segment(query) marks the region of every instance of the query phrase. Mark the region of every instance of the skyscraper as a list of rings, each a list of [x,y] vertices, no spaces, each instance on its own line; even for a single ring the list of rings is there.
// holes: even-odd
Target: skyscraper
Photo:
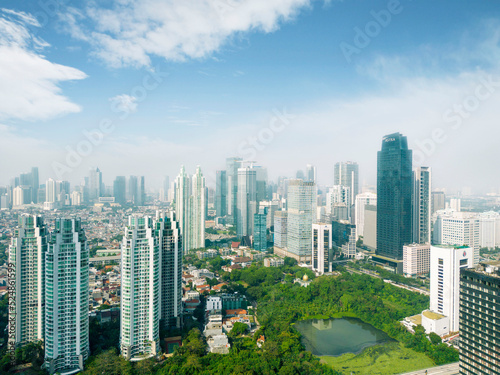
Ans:
[[[376,206],[377,202],[377,195],[373,193],[368,192],[364,193],[356,195],[355,208],[355,221],[357,236],[364,236],[365,207],[368,205],[372,205]]]
[[[133,203],[137,200],[138,188],[138,181],[137,176],[130,176],[129,178],[127,199]]]
[[[99,169],[100,168],[90,168],[89,177],[89,181],[88,179],[89,185],[88,189],[89,193],[89,199],[92,200],[96,200],[100,197],[103,196],[103,192],[102,173]]]
[[[185,170],[183,165],[180,172],[176,179],[175,210],[176,217],[179,223],[184,245],[184,252],[194,249],[205,247],[205,216],[206,204],[205,206],[206,194],[205,179],[202,174],[199,166],[191,179]]]
[[[274,217],[274,236],[273,238],[274,246],[284,249],[288,248],[287,247],[287,211],[276,211]]]
[[[251,167],[243,167],[238,169],[237,201],[236,217],[237,229],[237,233],[238,237],[249,236],[253,233],[253,216],[256,212],[257,203],[256,190],[257,187],[256,182],[256,170],[250,166]]]
[[[53,179],[49,178],[46,182],[45,189],[46,195],[45,202],[53,203],[56,202],[56,196],[57,198],[56,191],[56,183]]]
[[[399,133],[395,133],[383,137],[382,148],[378,153],[377,170],[377,245],[376,254],[398,260],[403,260],[403,246],[412,242],[412,151],[408,149],[407,138]]]
[[[190,198],[190,214],[189,233],[182,234],[188,250],[205,247],[205,227],[207,191],[205,184],[205,179],[201,171],[200,165],[198,166],[195,173],[192,177],[192,190],[191,188],[192,195]]]
[[[258,213],[254,214],[254,223],[253,227],[254,229],[253,233],[254,239],[254,244],[253,246],[255,250],[260,251],[267,251],[267,208],[263,207],[260,208]]]
[[[306,171],[305,176],[306,181],[316,183],[316,167],[312,165],[308,164],[306,167]]]
[[[445,199],[445,193],[441,191],[435,191],[431,192],[431,210],[432,214],[440,210],[442,210],[446,208]]]
[[[339,162],[335,164],[334,169],[334,185],[340,185],[349,187],[351,195],[350,200],[351,203],[354,204],[355,198],[358,193],[359,189],[359,167],[357,163],[350,161],[345,162]]]
[[[44,339],[45,303],[45,259],[48,243],[48,230],[41,216],[22,214],[19,218],[17,227],[9,248],[9,262],[13,271],[9,276],[10,286],[13,287],[14,293],[10,292],[9,299],[9,316],[10,332],[14,332],[13,338],[9,337],[9,347],[14,348],[32,342],[36,342]]]
[[[413,205],[413,242],[421,244],[430,244],[431,240],[431,169],[428,167],[418,167],[414,172]]]
[[[130,360],[141,360],[158,354],[160,350],[159,340],[160,298],[160,273],[161,275],[159,241],[157,236],[155,236],[153,218],[146,216],[135,215],[130,217],[124,234],[121,251],[121,275],[122,279],[121,288],[120,345],[121,355]]]
[[[51,237],[46,255],[46,288],[45,299],[46,303],[45,314],[45,366],[51,375],[57,372],[64,373],[72,373],[83,370],[84,364],[89,355],[89,252],[86,237],[80,219],[55,219],[55,230],[51,233]]]
[[[182,238],[179,226],[175,219],[174,212],[171,211],[168,216],[158,212],[155,222],[155,235],[158,239],[160,255],[160,302],[161,306],[160,313],[160,321],[164,329],[181,328],[182,306],[182,258],[183,254],[182,247]]]
[[[317,187],[315,183],[311,182],[305,182],[302,180],[291,180],[289,184],[288,191],[287,239],[288,251],[294,254],[304,262],[310,263],[312,250],[312,224],[315,223],[317,202],[316,198],[317,194]]]
[[[332,224],[318,223],[316,224],[312,224],[312,262],[311,260],[312,270],[322,274],[330,271],[330,250],[332,247]]]
[[[31,172],[31,185],[32,191],[32,202],[37,203],[38,203],[38,199],[39,179],[39,174],[38,167],[32,167]]]
[[[113,195],[115,198],[115,202],[120,203],[118,204],[124,205],[126,202],[126,177],[124,176],[117,176],[114,181],[113,186]]]
[[[241,166],[242,158],[234,157],[226,159],[227,190],[227,210],[228,220],[230,224],[236,225],[236,212],[237,202],[238,180],[238,170]]]
[[[444,315],[449,318],[448,330],[452,332],[458,332],[459,328],[459,287],[461,269],[472,267],[473,263],[473,250],[466,246],[452,246],[441,245],[437,246],[431,246],[430,255],[430,310]]]
[[[460,336],[460,375],[500,375],[499,347],[498,336],[500,321],[500,316],[498,312],[498,306],[500,306],[500,272],[497,267],[488,265],[475,269],[460,269],[460,322],[459,326]]]
[[[215,208],[217,217],[222,217],[226,216],[227,210],[227,191],[228,187],[227,182],[227,174],[225,170],[217,170],[216,173],[216,181],[215,204]]]

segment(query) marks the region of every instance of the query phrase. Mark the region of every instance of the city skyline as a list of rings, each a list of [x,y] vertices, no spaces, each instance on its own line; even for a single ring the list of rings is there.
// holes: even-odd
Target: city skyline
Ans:
[[[317,2],[290,0],[264,3],[260,13],[235,1],[205,2],[197,10],[190,1],[181,7],[164,3],[161,14],[191,10],[193,14],[180,19],[188,27],[202,8],[208,21],[205,30],[186,34],[184,41],[174,37],[172,48],[137,35],[128,40],[96,15],[102,12],[116,21],[117,30],[128,29],[118,18],[141,8],[146,19],[130,18],[133,27],[155,20],[162,28],[151,30],[166,39],[173,34],[162,15],[155,16],[147,5],[103,9],[77,2],[70,8],[60,2],[57,12],[37,4],[22,5],[13,1],[5,1],[0,16],[2,20],[2,69],[8,73],[0,79],[1,87],[17,87],[2,94],[3,103],[0,109],[0,158],[11,161],[0,166],[0,185],[6,185],[11,177],[30,168],[36,154],[42,180],[50,177],[78,183],[94,165],[108,175],[144,175],[153,187],[161,186],[162,175],[174,176],[180,163],[191,169],[201,163],[209,186],[215,185],[215,171],[223,168],[226,157],[233,155],[265,164],[273,180],[280,175],[292,176],[299,165],[316,165],[319,185],[329,184],[336,161],[355,160],[360,166],[360,181],[374,186],[377,144],[372,140],[397,131],[407,135],[417,165],[430,166],[436,174],[435,186],[458,189],[467,186],[482,193],[499,188],[500,176],[485,176],[485,170],[494,168],[498,153],[495,143],[499,131],[494,123],[499,114],[495,104],[499,93],[498,32],[500,12],[493,4],[483,3],[470,8],[465,1],[439,3],[401,1],[390,13],[387,2]],[[242,22],[239,28],[229,25],[221,31],[217,19],[227,14]],[[24,69],[30,61],[39,69],[36,73],[21,76],[13,67]],[[362,45],[356,32],[371,25],[375,27]],[[107,36],[117,42],[107,55],[102,44]],[[138,49],[135,57],[121,47],[128,41]],[[95,32],[95,42],[85,37],[85,33]],[[18,153],[18,149],[29,149],[30,153]],[[20,80],[15,86],[9,76]],[[71,154],[80,146],[80,155]],[[349,45],[357,52],[348,54]],[[292,152],[298,145],[302,152]],[[484,168],[474,168],[480,161]],[[429,17],[428,6],[434,10]]]

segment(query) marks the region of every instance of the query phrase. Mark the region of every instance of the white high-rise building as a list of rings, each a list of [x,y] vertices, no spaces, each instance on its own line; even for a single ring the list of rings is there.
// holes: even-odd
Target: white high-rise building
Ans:
[[[290,180],[288,188],[287,211],[287,243],[288,251],[298,256],[301,262],[307,263],[311,262],[312,240],[311,239],[312,233],[311,229],[312,225],[316,220],[317,202],[316,198],[317,194],[317,187],[315,183],[311,182],[305,182],[302,180]]]
[[[347,162],[339,162],[335,164],[334,169],[334,185],[340,185],[345,186],[350,188],[350,201],[353,205],[355,198],[359,191],[358,189],[359,183],[359,167],[357,163],[349,161]]]
[[[253,217],[257,210],[257,170],[250,166],[248,167],[242,167],[238,169],[237,197],[236,214],[237,234],[239,237],[252,235],[253,231]]]
[[[9,249],[9,263],[12,270],[9,275],[9,332],[14,334],[9,336],[9,348],[14,348],[32,342],[37,342],[44,339],[45,303],[45,256],[48,244],[48,230],[41,216],[23,214],[19,216],[18,226],[12,239]]]
[[[430,255],[430,311],[441,314],[449,318],[449,331],[454,332],[458,332],[459,328],[459,310],[460,268],[473,268],[474,250],[467,246],[451,246],[440,245],[436,246],[431,246]]]
[[[459,246],[466,245],[470,247],[474,250],[474,265],[479,264],[480,250],[480,224],[476,213],[458,212],[446,210],[436,212],[435,216],[436,218],[434,225],[433,240],[433,244],[440,245],[454,245]]]
[[[409,277],[414,277],[420,275],[427,275],[430,271],[430,244],[411,244],[403,246],[403,272],[404,276]]]
[[[330,250],[332,247],[332,225],[323,223],[314,223],[312,226],[312,256],[311,260],[312,270],[318,272],[319,274],[323,274],[331,271],[330,254]]]
[[[365,207],[367,205],[376,206],[377,200],[377,195],[374,193],[368,192],[357,194],[355,204],[355,223],[357,231],[357,236],[364,236]]]
[[[305,177],[307,181],[316,183],[316,167],[312,165],[308,164],[306,167]]]
[[[198,166],[195,173],[192,177],[192,196],[190,197],[189,230],[188,234],[183,234],[186,244],[188,250],[205,247],[205,226],[207,189],[205,185],[205,178],[204,178],[200,167]]]
[[[46,195],[45,202],[53,203],[56,202],[57,195],[56,188],[56,181],[50,178],[46,181],[46,190],[45,188]]]
[[[500,247],[500,214],[497,212],[490,211],[478,215],[480,231],[480,248],[491,248]]]
[[[288,248],[287,247],[287,211],[276,211],[274,217],[274,246],[284,249]]]
[[[176,217],[180,227],[182,236],[184,243],[184,252],[194,249],[205,247],[205,225],[206,205],[205,201],[206,197],[205,179],[202,174],[199,166],[191,179],[182,165],[180,173],[177,177],[175,183],[176,190],[175,199],[175,209]]]
[[[72,374],[83,370],[85,361],[89,355],[89,251],[85,234],[80,219],[55,219],[55,229],[51,234],[45,261],[45,366],[49,373]]]
[[[120,327],[120,345],[121,355],[130,360],[135,361],[158,355],[160,351],[159,339],[160,299],[160,252],[158,240],[154,232],[155,228],[152,217],[135,215],[130,217],[124,234],[121,251],[121,294]]]
[[[413,242],[421,244],[430,244],[431,240],[431,169],[428,167],[417,167],[413,173],[414,180],[413,199]]]

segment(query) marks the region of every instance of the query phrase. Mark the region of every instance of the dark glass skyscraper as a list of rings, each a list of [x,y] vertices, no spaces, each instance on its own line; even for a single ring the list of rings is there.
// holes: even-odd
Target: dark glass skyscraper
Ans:
[[[384,137],[382,143],[382,149],[378,152],[377,171],[377,245],[376,254],[399,260],[403,260],[403,245],[412,243],[412,151],[408,149],[407,138],[398,132]]]
[[[216,184],[215,201],[215,205],[216,215],[219,217],[224,217],[227,213],[227,188],[228,190],[227,181],[227,174],[225,170],[217,170],[216,173]]]

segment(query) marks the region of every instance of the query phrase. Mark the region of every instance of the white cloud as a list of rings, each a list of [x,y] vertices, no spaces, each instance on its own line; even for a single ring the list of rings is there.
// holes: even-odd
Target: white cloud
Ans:
[[[123,95],[118,95],[109,99],[112,105],[112,109],[117,112],[130,114],[136,112],[137,108],[137,98],[126,94],[121,94]]]
[[[28,26],[36,27],[40,26],[34,17],[26,13],[2,9],[0,13],[0,120],[14,119],[27,120],[45,120],[59,115],[81,111],[80,107],[61,94],[60,83],[66,81],[83,79],[87,76],[77,69],[50,62],[42,55],[38,51],[48,46],[46,42],[31,35]]]
[[[71,9],[63,16],[73,36],[91,43],[94,49],[93,53],[112,67],[131,66],[149,66],[151,56],[158,56],[169,60],[180,61],[190,58],[203,58],[216,51],[231,38],[245,32],[259,31],[268,33],[277,29],[281,23],[290,20],[303,8],[310,5],[311,0],[145,0],[138,1],[126,0],[115,0],[110,8],[98,7],[93,1],[85,10]]]

